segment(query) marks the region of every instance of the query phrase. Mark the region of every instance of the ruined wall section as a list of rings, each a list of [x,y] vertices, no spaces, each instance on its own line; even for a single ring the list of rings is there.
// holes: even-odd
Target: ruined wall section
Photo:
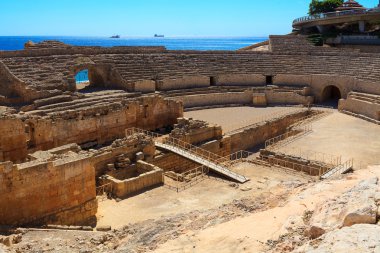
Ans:
[[[160,168],[165,172],[169,171],[173,171],[177,173],[182,173],[189,170],[194,169],[200,166],[202,166],[201,165],[188,159],[174,153],[168,152],[170,153],[163,153],[155,157],[156,158],[149,163],[151,163],[156,166]]]
[[[0,130],[8,135],[0,135],[0,151],[2,151],[4,160],[18,161],[25,159],[26,154],[39,150],[47,150],[52,148],[70,143],[76,143],[81,145],[85,145],[91,142],[94,146],[114,141],[115,139],[124,137],[126,128],[134,127],[151,130],[174,125],[179,117],[183,117],[183,108],[182,103],[169,99],[164,99],[158,96],[147,96],[121,104],[109,106],[99,107],[58,112],[49,116],[33,116],[17,117],[9,116],[0,118]]]
[[[202,94],[182,96],[175,97],[173,98],[183,102],[185,108],[192,108],[210,106],[236,105],[248,105],[252,104],[253,91],[248,90],[243,92],[234,92],[216,93]]]
[[[12,73],[6,65],[0,60],[0,105],[11,104],[18,104],[24,102],[24,98],[27,94],[31,97],[36,96],[37,92],[34,89],[28,88],[26,83],[22,81]]]
[[[351,92],[347,99],[341,99],[339,102],[339,110],[342,111],[354,114],[356,116],[362,115],[368,119],[372,119],[375,123],[380,123],[380,96],[378,95],[369,94],[363,93]]]
[[[83,157],[79,157],[76,159],[62,159],[50,162],[34,161],[18,165],[14,165],[10,162],[4,163],[0,163],[0,203],[4,203],[0,206],[0,225],[29,225],[29,226],[46,224],[77,225],[90,224],[95,217],[97,209],[97,204],[95,188],[95,170],[91,165],[90,160]]]
[[[147,189],[161,185],[163,182],[163,170],[151,164],[147,163],[143,161],[138,161],[136,165],[139,174],[137,177],[125,179],[126,180],[120,180],[115,178],[111,176],[107,176],[107,181],[112,184],[112,193],[119,198],[124,198],[130,195],[135,194]]]
[[[25,125],[21,119],[14,116],[0,116],[0,161],[21,161],[26,157],[27,153],[27,136],[25,132]]]
[[[231,153],[233,153],[242,150],[249,150],[258,146],[262,144],[267,140],[274,137],[282,134],[286,132],[287,127],[293,124],[308,114],[308,111],[304,111],[288,116],[286,116],[268,121],[263,122],[251,128],[240,130],[242,131],[235,132],[229,136],[231,144]]]

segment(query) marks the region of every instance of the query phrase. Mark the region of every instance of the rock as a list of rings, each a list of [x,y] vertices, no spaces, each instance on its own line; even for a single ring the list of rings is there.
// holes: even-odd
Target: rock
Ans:
[[[110,226],[104,225],[106,226],[99,226],[95,229],[98,231],[102,231],[106,232],[107,231],[111,231],[111,226]]]
[[[239,188],[239,185],[235,183],[230,183],[229,186],[233,188]]]
[[[318,227],[328,231],[330,231],[340,227],[351,226],[355,224],[375,224],[377,220],[377,212],[378,208],[375,200],[378,193],[379,187],[377,178],[370,178],[372,179],[364,180],[349,190],[337,197],[327,200],[316,207],[310,220],[310,225]]]
[[[358,212],[354,213],[350,213],[347,215],[346,216],[343,222],[343,227],[351,226],[355,224],[375,224],[377,220],[376,215],[377,215],[377,211],[375,215],[370,208],[365,210],[361,210]]]
[[[355,253],[376,253],[380,252],[380,226],[367,224],[359,224],[349,227],[345,227],[341,229],[337,229],[325,234],[317,240],[308,243],[299,248],[294,251],[296,253],[334,253],[338,252]]]
[[[36,44],[32,41],[30,40],[24,44],[24,48],[26,49],[34,47]]]
[[[21,242],[22,240],[22,235],[20,234],[16,234],[18,235],[13,235],[12,239],[12,243],[15,244],[17,244]]]
[[[311,226],[311,227],[305,230],[305,236],[310,238],[311,239],[316,239],[323,235],[326,231],[323,229],[319,227],[313,226]]]
[[[137,153],[136,154],[136,161],[143,160],[144,160],[144,153],[143,152],[139,152]]]
[[[6,246],[10,247],[12,244],[12,240],[11,236],[0,236],[0,243]]]
[[[246,187],[239,189],[244,192],[249,191],[253,190],[252,189],[251,187]]]

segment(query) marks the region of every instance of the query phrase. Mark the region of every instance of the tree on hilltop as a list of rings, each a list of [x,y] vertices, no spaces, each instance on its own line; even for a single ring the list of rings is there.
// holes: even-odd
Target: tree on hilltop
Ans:
[[[333,12],[336,8],[343,4],[344,0],[312,0],[312,1],[309,6],[309,15],[313,15],[323,13],[329,12]]]

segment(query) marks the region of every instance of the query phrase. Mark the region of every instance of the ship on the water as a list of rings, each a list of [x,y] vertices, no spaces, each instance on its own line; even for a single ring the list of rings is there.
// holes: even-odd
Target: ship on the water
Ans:
[[[156,38],[164,38],[165,36],[164,35],[156,34],[153,36]]]
[[[114,35],[109,38],[119,39],[120,37],[120,35]]]

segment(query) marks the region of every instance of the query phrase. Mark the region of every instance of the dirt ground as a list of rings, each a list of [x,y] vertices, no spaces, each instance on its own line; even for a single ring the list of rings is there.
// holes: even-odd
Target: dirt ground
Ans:
[[[179,193],[165,187],[159,187],[130,198],[117,202],[114,200],[99,201],[98,218],[98,226],[110,225],[114,228],[120,228],[128,224],[143,221],[149,219],[156,219],[160,217],[170,215],[198,210],[204,210],[217,207],[237,199],[248,197],[258,196],[264,193],[275,192],[281,183],[288,181],[298,180],[304,182],[309,179],[297,174],[287,174],[280,171],[247,163],[243,163],[233,169],[236,171],[250,178],[251,180],[239,188],[235,188],[236,184],[226,181],[221,181],[211,177],[188,189]]]
[[[309,134],[298,139],[279,149],[285,152],[291,149],[296,149],[311,150],[321,152],[338,156],[342,156],[342,162],[352,158],[354,159],[355,168],[365,168],[369,165],[373,165],[380,164],[380,128],[378,125],[335,111],[334,113],[313,123],[313,131]]]
[[[229,253],[252,252],[269,252],[267,244],[268,240],[275,240],[287,233],[286,227],[295,227],[297,222],[297,218],[303,217],[306,210],[313,210],[317,205],[346,191],[362,180],[371,177],[380,176],[380,166],[358,171],[356,171],[353,175],[343,176],[337,179],[307,184],[295,189],[286,202],[275,207],[231,220],[200,231],[190,231],[173,240],[160,245],[154,252],[159,253],[179,252],[184,253]],[[290,252],[286,250],[284,252]]]
[[[313,131],[305,136],[290,143],[282,148],[279,148],[280,151],[299,149],[316,151],[337,156],[342,156],[342,162],[347,160],[353,158],[356,168],[365,168],[369,165],[380,164],[380,128],[378,125],[341,113],[336,110],[332,114],[313,123]],[[283,107],[269,107],[265,108],[243,107],[234,107],[232,108],[221,108],[204,110],[198,111],[186,112],[184,117],[191,117],[195,119],[203,120],[223,126],[224,133],[256,122],[254,120],[259,120],[265,115],[279,113],[286,113],[292,110],[296,110],[295,108]]]
[[[195,111],[185,112],[184,117],[207,121],[207,122],[215,124],[222,126],[224,133],[259,122],[263,121],[263,117],[270,118],[281,115],[283,115],[293,112],[291,111],[299,110],[299,107],[291,107],[278,106],[274,107],[267,107],[263,108],[253,107],[238,107],[220,108],[210,109]]]
[[[296,226],[297,220],[302,219],[307,211],[312,210],[328,199],[334,198],[348,190],[362,180],[371,177],[380,177],[380,165],[364,169],[367,164],[380,164],[380,127],[360,119],[335,112],[313,123],[313,131],[281,148],[283,150],[295,147],[339,155],[342,155],[342,160],[353,158],[357,161],[362,161],[363,170],[357,170],[352,174],[325,181],[317,181],[313,178],[294,172],[286,171],[282,169],[265,167],[245,162],[236,165],[233,170],[250,178],[250,182],[240,185],[211,177],[206,178],[187,190],[177,192],[163,186],[155,188],[138,195],[119,201],[106,199],[99,202],[98,215],[98,226],[111,226],[114,230],[110,232],[29,231],[22,235],[22,240],[10,252],[156,252],[161,253],[174,252],[193,253],[272,252],[268,242],[279,240],[288,233],[287,228]],[[219,124],[232,130],[231,121],[237,128],[248,124],[236,122],[244,115],[250,115],[245,118],[250,125],[260,114],[283,111],[294,110],[294,108],[258,108],[243,107],[215,109],[186,113],[186,117],[196,118],[209,117],[209,122]],[[305,243],[305,237],[295,232],[292,242]]]

